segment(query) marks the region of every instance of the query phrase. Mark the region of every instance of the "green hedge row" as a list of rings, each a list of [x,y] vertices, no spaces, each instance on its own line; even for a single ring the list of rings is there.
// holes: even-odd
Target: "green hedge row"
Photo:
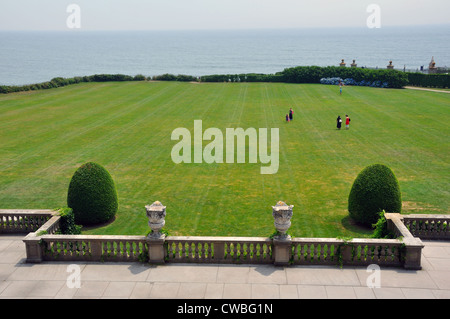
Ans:
[[[147,79],[145,76],[141,75],[132,76],[120,74],[98,74],[94,75],[80,77],[66,78],[59,77],[55,78],[50,81],[34,84],[25,85],[19,86],[0,86],[0,93],[4,94],[18,92],[27,91],[48,89],[61,87],[74,84],[85,82],[101,82],[124,81],[144,81]]]
[[[409,85],[414,86],[423,87],[446,88],[450,88],[450,74],[432,74],[412,73],[408,73],[408,77]]]
[[[161,81],[172,81],[191,82],[198,82],[198,78],[194,76],[186,75],[162,74],[164,75],[160,75],[154,76],[151,78],[152,80]]]
[[[312,66],[299,66],[297,67],[287,68],[281,72],[273,74],[260,74],[256,73],[240,74],[224,74],[206,75],[199,78],[189,75],[180,75],[166,74],[149,77],[141,75],[132,76],[120,74],[99,74],[88,76],[69,78],[57,77],[48,82],[19,86],[0,86],[0,93],[10,93],[24,91],[48,89],[84,82],[134,81],[156,80],[163,81],[176,81],[189,82],[193,81],[210,82],[273,82],[296,83],[320,83],[321,78],[333,78],[352,79],[357,82],[364,81],[374,82],[379,81],[383,83],[387,82],[390,88],[401,88],[407,85],[426,87],[450,88],[450,75],[446,74],[435,74],[431,75],[418,73],[407,73],[395,70],[382,69],[372,70],[374,69],[353,68],[330,66],[326,67]]]
[[[383,83],[387,82],[390,88],[401,88],[409,83],[406,73],[394,70],[383,69],[377,70],[357,68],[348,68],[329,66],[330,67],[307,66],[298,66],[300,67],[287,68],[281,72],[274,74],[247,74],[225,75],[210,75],[201,77],[201,82],[274,82],[297,83],[320,83],[321,78],[333,78],[352,79],[359,82],[363,80],[373,82],[379,81]]]
[[[201,82],[284,82],[283,76],[281,73],[271,74],[262,74],[250,73],[248,74],[233,74],[211,75],[201,76],[200,79]]]

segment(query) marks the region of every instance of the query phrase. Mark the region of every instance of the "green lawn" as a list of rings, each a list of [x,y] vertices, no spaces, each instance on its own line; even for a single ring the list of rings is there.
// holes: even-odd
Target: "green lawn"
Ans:
[[[342,97],[335,86],[262,83],[223,83],[126,82],[122,83],[84,83],[57,89],[0,96],[0,208],[57,208],[65,205],[70,178],[78,167],[88,161],[94,161],[104,166],[111,174],[116,184],[119,198],[119,210],[115,221],[108,225],[84,231],[90,234],[145,235],[149,230],[144,206],[158,200],[167,206],[166,229],[172,235],[249,236],[269,236],[274,230],[271,206],[282,200],[295,206],[290,233],[297,237],[359,237],[368,235],[368,231],[354,226],[348,218],[347,201],[352,184],[358,173],[369,164],[384,163],[392,169],[399,180],[404,203],[404,213],[422,213],[445,214],[449,212],[450,150],[450,95],[416,90],[394,90],[359,87],[345,87]],[[280,128],[280,165],[277,175],[260,175],[261,164],[173,164],[170,151],[177,142],[170,139],[174,128],[185,127],[193,133],[193,124],[196,119],[203,120],[203,129],[214,127],[224,130],[231,127]],[[352,120],[350,130],[336,131],[335,118],[349,113]],[[291,106],[295,111],[293,123],[286,124],[283,118]]]

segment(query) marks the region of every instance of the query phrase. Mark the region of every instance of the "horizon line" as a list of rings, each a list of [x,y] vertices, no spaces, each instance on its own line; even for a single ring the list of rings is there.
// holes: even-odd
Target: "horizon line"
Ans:
[[[70,29],[72,28],[50,29],[0,29],[0,32],[65,32],[69,31],[74,32],[142,32],[155,31],[168,32],[173,31],[177,32],[184,31],[253,31],[298,30],[325,29],[359,29],[380,30],[386,28],[406,28],[410,27],[414,28],[421,27],[427,27],[450,26],[450,23],[437,23],[433,24],[422,24],[386,25],[379,28],[371,29],[364,25],[340,26],[308,26],[286,27],[272,27],[226,28],[189,28],[181,29],[183,28],[167,29],[94,29],[78,28]]]

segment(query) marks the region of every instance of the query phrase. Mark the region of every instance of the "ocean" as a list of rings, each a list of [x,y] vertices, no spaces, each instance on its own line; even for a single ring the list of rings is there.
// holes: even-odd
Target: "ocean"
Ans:
[[[422,66],[426,69],[433,56],[438,67],[450,67],[450,25],[439,26],[383,27],[379,29],[360,28],[296,29],[263,30],[195,31],[81,31],[77,30],[57,31],[0,31],[0,85],[19,85],[43,82],[56,77],[69,77],[98,74],[120,74],[153,76],[166,73],[194,75],[256,73],[276,73],[288,67],[313,65],[322,66],[338,66],[343,58],[349,67],[354,59],[359,67],[385,68],[392,59],[395,69],[417,70]]]

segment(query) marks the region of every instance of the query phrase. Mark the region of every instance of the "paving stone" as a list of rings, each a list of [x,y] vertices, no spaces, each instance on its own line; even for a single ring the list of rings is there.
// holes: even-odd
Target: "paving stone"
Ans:
[[[82,280],[81,282],[81,286],[80,288],[76,288],[77,289],[75,295],[74,293],[74,298],[101,298],[109,283],[110,282],[104,281],[90,281]]]
[[[103,297],[110,298],[129,298],[131,295],[136,285],[136,282],[111,281],[107,287],[106,288],[103,294]]]
[[[177,294],[177,298],[184,299],[201,299],[205,297],[205,296],[207,285],[206,283],[180,283],[180,286]]]
[[[343,269],[332,267],[327,267],[298,267],[286,268],[287,282],[289,284],[316,285],[334,285],[357,286],[361,284],[356,273],[353,268]]]
[[[149,282],[136,282],[136,284],[130,296],[130,299],[146,299],[150,298],[150,293],[153,287],[153,284]]]
[[[326,291],[328,300],[329,299],[357,299],[357,297],[353,288],[354,287],[338,286],[326,286]]]
[[[115,263],[99,264],[95,263],[93,264],[87,264],[81,273],[82,280],[93,281],[105,280],[107,281],[111,280],[118,281],[145,281],[151,271],[148,265],[137,263]]]
[[[150,293],[150,298],[155,299],[175,299],[177,296],[180,285],[180,283],[176,283],[172,282],[168,283],[156,282],[155,284],[154,282],[152,289]]]
[[[215,282],[217,274],[217,266],[213,265],[208,266],[196,265],[162,265],[151,269],[148,276],[146,280],[152,282]]]
[[[218,267],[217,280],[218,283],[248,283],[249,279],[250,271],[250,267],[248,266],[241,266],[243,265],[235,266],[230,266],[224,265]]]
[[[251,285],[252,289],[251,297],[254,299],[279,299],[280,297],[280,292],[279,285],[275,284],[253,284]]]
[[[252,292],[251,285],[247,284],[229,283],[225,283],[224,286],[223,298],[226,299],[251,299],[252,295]]]
[[[299,299],[327,299],[327,295],[326,291],[325,286],[319,285],[299,285],[297,286]]]
[[[223,295],[224,288],[224,284],[222,283],[208,283],[206,287],[205,298],[208,299],[222,299]]]

